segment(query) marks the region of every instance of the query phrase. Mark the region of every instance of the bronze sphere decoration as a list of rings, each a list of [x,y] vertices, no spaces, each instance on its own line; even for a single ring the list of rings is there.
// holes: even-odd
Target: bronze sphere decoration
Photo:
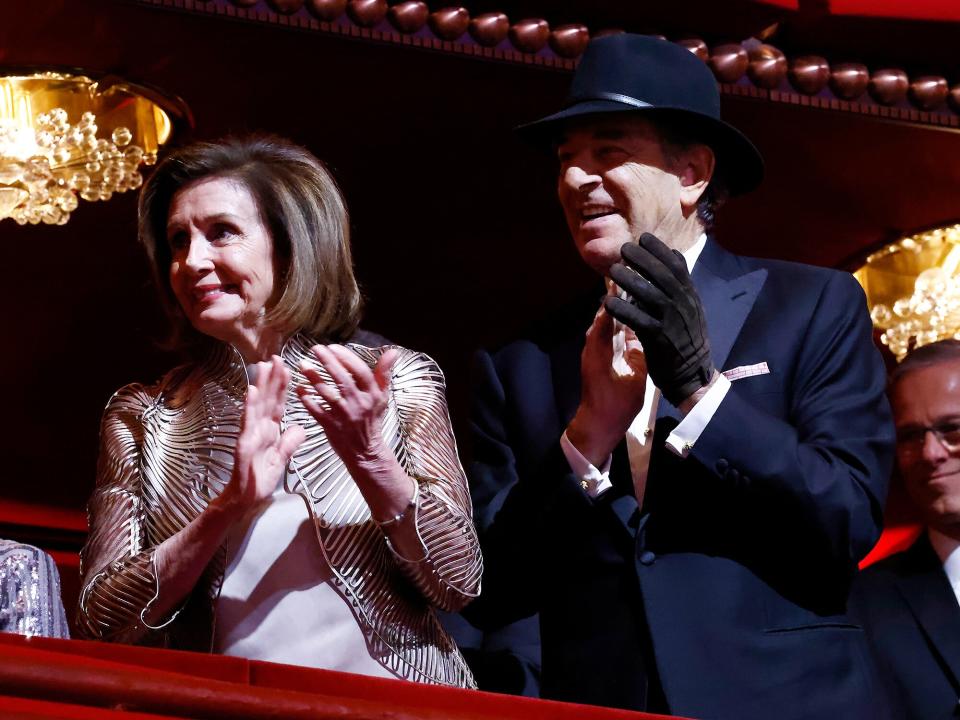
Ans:
[[[341,16],[345,12],[347,4],[347,0],[307,0],[307,7],[310,12],[321,21],[332,22]]]
[[[778,88],[787,74],[788,64],[785,56],[782,51],[768,44],[759,44],[748,50],[748,59],[747,74],[754,85],[768,90]]]
[[[951,88],[948,96],[949,105],[955,110],[953,111],[960,113],[960,83],[959,83]]]
[[[589,30],[585,25],[574,24],[561,26],[555,29],[550,33],[549,40],[550,47],[560,57],[572,59],[581,55],[590,39]]]
[[[677,44],[687,49],[704,62],[708,61],[710,56],[709,49],[706,43],[701,38],[683,38],[676,41]]]
[[[855,100],[863,95],[867,88],[870,80],[869,72],[866,66],[858,63],[841,63],[834,66],[831,74],[830,83],[831,89],[836,96],[844,100]]]
[[[347,13],[351,20],[360,27],[369,28],[376,26],[385,18],[388,11],[388,6],[386,0],[349,0],[347,7]]]
[[[718,81],[725,83],[735,83],[746,73],[749,63],[748,52],[739,44],[725,44],[715,47],[709,58],[708,63]]]
[[[448,7],[433,12],[429,18],[430,28],[436,36],[443,40],[452,41],[461,37],[467,30],[470,23],[470,14],[464,7]]]
[[[295,13],[301,9],[304,4],[304,0],[267,0],[269,6],[279,13],[282,14],[287,15]]]
[[[769,91],[784,88],[785,79],[797,94],[816,97],[828,88],[837,99],[858,102],[867,92],[871,102],[888,107],[904,106],[906,100],[915,108],[926,111],[941,111],[946,108],[960,115],[960,82],[951,87],[943,76],[910,77],[900,68],[882,68],[871,72],[864,64],[848,62],[831,65],[826,58],[816,55],[805,55],[789,60],[779,48],[752,38],[742,43],[726,43],[710,48],[702,38],[686,36],[674,41],[707,63],[719,83],[736,85],[746,76],[754,87]],[[468,9],[461,6],[450,6],[431,11],[427,0],[263,0],[272,11],[282,15],[292,15],[304,8],[314,18],[327,23],[338,22],[345,13],[354,24],[362,28],[373,29],[385,20],[401,35],[413,35],[428,27],[433,35],[441,41],[475,43],[484,48],[497,49],[508,39],[512,48],[525,55],[536,55],[548,47],[559,62],[567,68],[583,53],[590,39],[625,32],[619,28],[601,28],[593,32],[584,24],[567,24],[551,28],[546,18],[529,18],[514,22],[503,12],[488,12],[472,17]],[[262,0],[229,0],[235,7],[247,9],[255,7]],[[651,35],[666,40],[663,35]]]
[[[908,93],[911,101],[918,107],[924,110],[930,110],[938,107],[944,103],[949,91],[945,78],[936,76],[921,76],[911,81]]]
[[[486,47],[493,47],[499,45],[507,36],[510,29],[509,18],[502,12],[492,12],[483,14],[472,19],[469,24],[469,33],[477,43]]]
[[[429,14],[429,9],[426,3],[419,0],[409,0],[389,8],[388,19],[393,26],[402,33],[413,34],[426,25]]]
[[[512,44],[520,51],[533,54],[540,51],[547,44],[550,33],[550,27],[546,20],[540,19],[525,19],[514,24],[509,31],[509,37]]]
[[[909,86],[909,78],[904,70],[893,68],[883,68],[875,71],[871,76],[868,88],[870,95],[877,102],[883,105],[896,105],[903,101],[907,94]]]
[[[805,95],[816,95],[825,88],[830,79],[830,67],[828,62],[825,58],[813,55],[797,57],[791,64],[788,73],[789,82],[796,90]]]

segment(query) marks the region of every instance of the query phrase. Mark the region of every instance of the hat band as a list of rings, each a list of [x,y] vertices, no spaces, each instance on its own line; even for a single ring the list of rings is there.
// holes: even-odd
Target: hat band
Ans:
[[[569,98],[565,106],[567,108],[579,103],[600,100],[607,100],[624,104],[639,108],[646,108],[653,107],[651,104],[623,94],[603,92],[592,93],[588,96],[580,97],[576,96]]]

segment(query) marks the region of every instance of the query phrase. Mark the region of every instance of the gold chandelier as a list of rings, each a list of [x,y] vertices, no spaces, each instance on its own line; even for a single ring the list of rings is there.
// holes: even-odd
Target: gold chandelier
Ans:
[[[900,362],[912,348],[949,338],[960,338],[960,223],[927,231],[903,238],[870,255],[862,267],[853,273],[865,290],[873,324],[882,331],[880,338]]]
[[[159,148],[170,139],[175,119],[186,116],[185,110],[167,102],[163,108],[154,92],[117,80],[94,81],[90,77],[52,72],[0,76],[0,220],[11,218],[20,224],[65,224],[78,204],[78,198],[88,201],[107,200],[114,194],[138,188],[142,182],[140,167],[155,163]]]

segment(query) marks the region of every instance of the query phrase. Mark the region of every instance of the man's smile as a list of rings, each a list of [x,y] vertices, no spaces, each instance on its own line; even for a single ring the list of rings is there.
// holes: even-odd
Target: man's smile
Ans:
[[[581,207],[580,212],[581,219],[584,223],[614,214],[618,213],[618,209],[612,205],[600,204],[588,204]]]

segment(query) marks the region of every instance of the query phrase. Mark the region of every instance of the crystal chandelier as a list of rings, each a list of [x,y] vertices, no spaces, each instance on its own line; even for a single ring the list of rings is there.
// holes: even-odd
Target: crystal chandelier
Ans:
[[[870,255],[855,275],[865,290],[874,325],[882,331],[880,339],[900,362],[912,348],[949,338],[960,338],[960,223],[931,230],[901,239]]]
[[[95,81],[87,77],[50,72],[0,77],[0,220],[11,218],[20,224],[65,224],[78,204],[78,198],[88,201],[107,200],[115,193],[138,188],[142,182],[140,167],[155,163],[159,147],[168,141],[173,131],[173,119],[186,115],[184,108],[161,107],[154,93],[120,81]]]

